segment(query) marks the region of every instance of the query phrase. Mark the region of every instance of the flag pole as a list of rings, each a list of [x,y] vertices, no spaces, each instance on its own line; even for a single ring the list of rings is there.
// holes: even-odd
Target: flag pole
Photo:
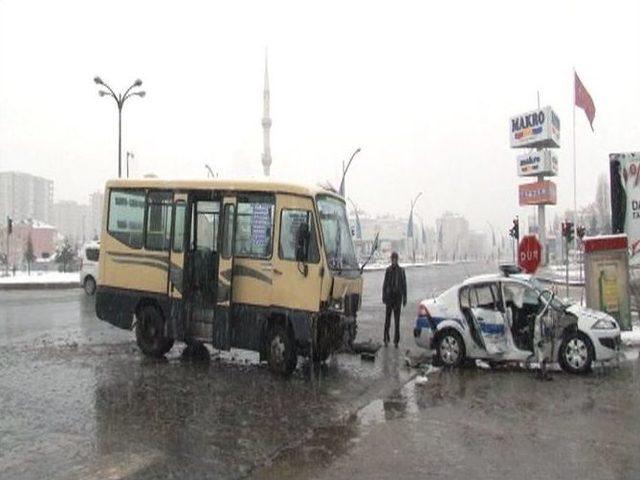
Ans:
[[[576,73],[574,68],[574,89],[573,114],[573,183],[574,217],[574,238],[577,238],[577,179],[576,156],[576,137],[575,106],[576,108],[575,99],[575,89]]]
[[[576,100],[575,96],[576,88],[576,73],[574,67],[574,98],[572,112],[573,110],[573,183],[574,217],[573,227],[574,233],[573,235],[574,241],[577,241],[577,221],[578,217],[577,206],[577,171],[576,164],[577,166],[576,157],[576,123],[575,119],[576,105]],[[569,242],[567,242],[567,269],[566,273],[567,277],[567,297],[569,296],[568,287],[569,287],[568,276],[569,252]]]

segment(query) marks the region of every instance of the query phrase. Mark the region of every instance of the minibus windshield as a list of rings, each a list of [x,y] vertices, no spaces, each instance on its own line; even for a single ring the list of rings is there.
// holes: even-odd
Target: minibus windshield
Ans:
[[[323,234],[325,251],[330,269],[339,271],[346,270],[357,270],[359,267],[346,214],[345,203],[335,198],[328,196],[319,196],[317,200],[320,221]]]

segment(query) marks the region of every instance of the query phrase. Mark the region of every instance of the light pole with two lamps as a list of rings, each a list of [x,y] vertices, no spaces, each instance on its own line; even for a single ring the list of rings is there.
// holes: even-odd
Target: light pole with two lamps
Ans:
[[[357,148],[353,153],[345,167],[344,161],[343,164],[343,171],[339,189],[339,194],[344,197],[345,195],[345,178],[348,170],[356,154],[358,154],[361,150],[361,148]]]
[[[415,265],[415,244],[413,232],[414,228],[413,221],[413,213],[415,205],[418,200],[422,194],[420,191],[415,198],[411,202],[411,206],[409,220],[408,232],[407,238],[411,237],[412,247],[412,252],[413,262]]]
[[[142,81],[140,79],[136,79],[134,83],[122,94],[116,94],[98,75],[94,79],[95,83],[105,88],[106,90],[101,90],[98,92],[100,96],[111,96],[116,102],[118,110],[118,178],[121,178],[122,174],[121,154],[121,143],[122,109],[125,101],[132,96],[138,96],[142,98],[146,95],[146,91],[132,91],[133,89],[142,85]]]

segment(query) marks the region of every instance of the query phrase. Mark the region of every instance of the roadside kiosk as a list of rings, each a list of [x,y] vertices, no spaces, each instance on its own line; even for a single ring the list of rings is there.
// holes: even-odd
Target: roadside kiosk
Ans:
[[[629,283],[629,269],[628,242],[626,234],[592,237],[585,237],[583,241],[584,245],[585,278],[586,300],[587,307],[605,312],[614,317],[619,324],[621,330],[631,330],[631,321]]]

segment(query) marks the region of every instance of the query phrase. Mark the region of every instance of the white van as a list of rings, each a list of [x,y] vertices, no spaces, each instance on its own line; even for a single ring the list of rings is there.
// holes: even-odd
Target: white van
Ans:
[[[87,295],[91,296],[95,294],[99,268],[100,246],[100,242],[90,242],[83,246],[80,256],[81,262],[80,279],[80,283]]]

